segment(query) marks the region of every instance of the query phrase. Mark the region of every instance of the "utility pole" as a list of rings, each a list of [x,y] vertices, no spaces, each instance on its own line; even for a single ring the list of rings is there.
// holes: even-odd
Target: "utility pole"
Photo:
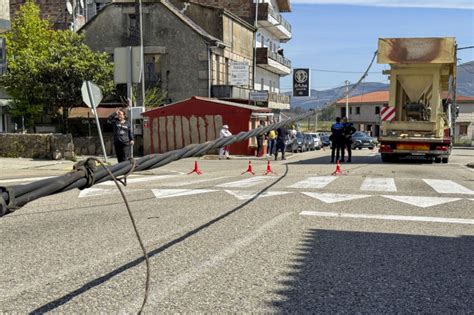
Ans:
[[[349,85],[350,83],[347,79],[345,82],[346,88],[345,86],[346,98],[346,115],[345,115],[348,120],[349,120],[349,107],[348,103],[349,93]]]
[[[256,78],[256,61],[257,43],[258,23],[258,9],[260,1],[261,0],[257,0],[256,2],[255,15],[254,25],[255,29],[253,45],[253,57],[252,86],[252,90],[256,90],[256,86],[255,82]],[[254,105],[256,105],[256,101],[254,99]]]

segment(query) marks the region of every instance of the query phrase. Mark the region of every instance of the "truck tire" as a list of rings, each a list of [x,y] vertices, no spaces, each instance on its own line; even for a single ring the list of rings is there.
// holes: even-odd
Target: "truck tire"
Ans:
[[[449,159],[448,157],[444,157],[443,159],[442,157],[442,162],[443,164],[447,164]]]
[[[391,155],[383,153],[381,155],[382,162],[387,163],[387,162],[391,162],[393,160]]]
[[[434,160],[435,163],[441,163],[441,158],[439,157],[435,157]]]

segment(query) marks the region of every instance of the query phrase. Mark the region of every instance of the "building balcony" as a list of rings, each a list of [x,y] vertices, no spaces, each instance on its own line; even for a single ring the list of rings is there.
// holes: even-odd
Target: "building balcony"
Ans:
[[[271,72],[276,73],[280,75],[287,75],[291,73],[291,61],[279,54],[271,51],[268,47],[256,48],[256,64],[261,67]]]
[[[211,88],[211,97],[217,98],[220,99],[245,99],[245,100],[249,99],[249,97],[250,89],[238,87],[230,85],[212,85]]]
[[[287,95],[278,93],[270,92],[269,91],[268,106],[268,107],[273,109],[288,110],[290,109],[290,97]]]
[[[258,5],[258,22],[259,26],[263,27],[277,38],[282,42],[286,42],[290,40],[292,36],[291,25],[278,13],[273,10],[268,3],[262,3]]]

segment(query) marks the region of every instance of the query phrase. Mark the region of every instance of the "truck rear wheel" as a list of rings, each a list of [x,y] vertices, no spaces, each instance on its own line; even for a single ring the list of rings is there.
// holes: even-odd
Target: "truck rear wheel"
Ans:
[[[391,155],[384,153],[382,153],[381,156],[382,162],[389,162],[393,161],[393,157]]]
[[[443,159],[442,157],[442,163],[446,164],[447,162],[448,164],[448,160],[449,158],[448,157],[444,157]]]
[[[441,158],[439,157],[435,157],[434,160],[435,163],[441,163]]]

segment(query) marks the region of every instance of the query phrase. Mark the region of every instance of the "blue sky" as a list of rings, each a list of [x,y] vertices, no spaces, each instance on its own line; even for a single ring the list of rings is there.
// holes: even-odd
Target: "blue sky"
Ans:
[[[343,85],[345,79],[355,83],[367,67],[377,47],[378,37],[456,37],[459,47],[474,46],[474,0],[457,1],[453,0],[351,0],[291,0],[292,12],[281,15],[292,24],[292,39],[287,43],[282,45],[286,57],[291,60],[293,68],[307,68],[334,71],[346,71],[359,73],[340,73],[311,70],[312,89],[323,90]],[[376,82],[387,82],[381,71],[389,67],[374,63],[370,74],[365,81]],[[474,48],[458,51],[458,57],[462,63],[474,60]],[[283,92],[291,91],[291,75],[281,78],[281,88]]]

